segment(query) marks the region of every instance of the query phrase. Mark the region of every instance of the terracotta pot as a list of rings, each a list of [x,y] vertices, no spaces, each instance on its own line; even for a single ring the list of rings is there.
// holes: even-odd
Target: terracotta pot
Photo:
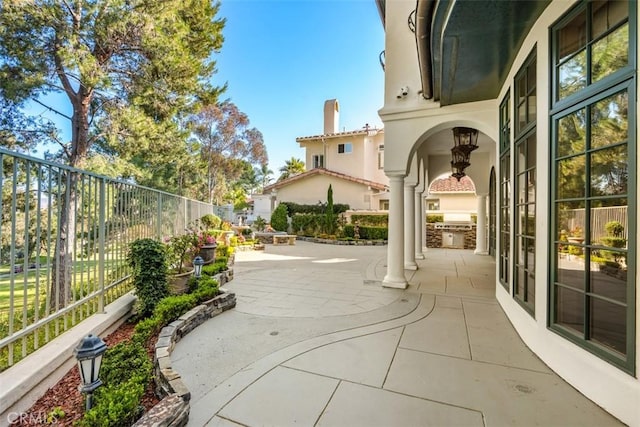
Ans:
[[[187,283],[189,279],[193,274],[193,270],[182,273],[169,275],[167,279],[169,284],[170,294],[182,294],[186,293],[188,289],[188,285]]]

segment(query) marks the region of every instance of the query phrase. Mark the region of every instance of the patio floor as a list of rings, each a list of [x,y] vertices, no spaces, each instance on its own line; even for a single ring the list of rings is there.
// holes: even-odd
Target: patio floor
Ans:
[[[428,250],[425,260],[418,260],[419,270],[407,272],[410,285],[407,290],[387,289],[379,286],[385,272],[386,247],[333,246],[299,242],[294,246],[267,246],[265,251],[237,253],[234,280],[225,286],[237,296],[236,308],[203,324],[180,341],[172,354],[173,365],[192,392],[190,426],[444,426],[449,425],[482,426],[613,426],[622,424],[559,378],[524,345],[495,300],[495,260],[463,250]]]

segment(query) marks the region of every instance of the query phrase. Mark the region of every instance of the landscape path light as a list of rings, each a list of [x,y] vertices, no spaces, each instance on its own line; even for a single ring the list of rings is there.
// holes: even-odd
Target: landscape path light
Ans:
[[[194,267],[194,274],[196,278],[200,278],[202,273],[202,268],[204,264],[204,260],[201,256],[196,256],[193,261]]]
[[[92,394],[102,383],[99,376],[103,355],[107,349],[107,346],[101,338],[93,334],[89,334],[81,340],[77,347],[73,350],[77,360],[81,379],[81,384],[78,389],[83,393],[87,395],[86,400],[86,410],[91,409],[92,403]]]

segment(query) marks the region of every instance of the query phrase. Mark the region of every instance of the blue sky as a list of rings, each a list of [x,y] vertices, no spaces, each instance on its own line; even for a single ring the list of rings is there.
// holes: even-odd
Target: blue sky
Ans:
[[[222,0],[218,17],[227,18],[223,33],[225,40],[221,51],[214,55],[217,71],[213,80],[216,85],[227,83],[228,87],[221,99],[229,98],[249,117],[250,126],[262,131],[269,158],[269,165],[276,179],[279,175],[278,169],[292,156],[304,160],[304,152],[295,141],[296,137],[321,134],[323,130],[323,108],[325,99],[337,98],[340,105],[340,129],[351,130],[362,128],[366,124],[383,127],[376,111],[383,106],[384,73],[379,63],[379,56],[384,47],[384,32],[374,0]],[[64,137],[70,138],[69,123],[39,105],[31,104],[32,113],[44,115],[56,121],[61,127]],[[71,114],[71,107],[63,94],[52,94],[46,99],[64,113]],[[58,147],[40,147],[34,154],[41,157],[47,148],[56,151]]]
[[[337,98],[340,104],[340,129],[352,130],[364,127],[366,123],[372,126],[383,127],[376,111],[383,106],[384,73],[379,63],[379,54],[384,48],[384,33],[374,0],[222,0],[219,15],[227,20],[223,33],[225,38],[222,50],[216,57],[218,73],[213,81],[217,84],[229,84],[223,97],[231,99],[250,119],[250,125],[262,131],[269,156],[269,165],[277,178],[279,168],[292,156],[304,160],[304,152],[295,141],[296,137],[321,134],[323,130],[323,106],[326,99]]]

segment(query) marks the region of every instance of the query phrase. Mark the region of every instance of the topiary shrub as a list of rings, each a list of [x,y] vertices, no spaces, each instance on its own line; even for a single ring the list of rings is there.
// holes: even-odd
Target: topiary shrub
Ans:
[[[279,204],[273,212],[271,218],[271,225],[274,230],[279,231],[286,231],[288,226],[287,219],[287,209],[286,205]]]
[[[207,214],[200,218],[200,221],[202,225],[203,225],[205,229],[220,229],[222,222],[221,218],[213,214]]]
[[[133,284],[138,300],[138,314],[143,318],[151,315],[157,303],[164,298],[169,295],[169,289],[167,281],[167,265],[165,248],[163,244],[152,239],[144,238],[146,239],[137,239],[130,244],[129,251],[127,255],[127,261],[132,271]]]

